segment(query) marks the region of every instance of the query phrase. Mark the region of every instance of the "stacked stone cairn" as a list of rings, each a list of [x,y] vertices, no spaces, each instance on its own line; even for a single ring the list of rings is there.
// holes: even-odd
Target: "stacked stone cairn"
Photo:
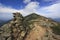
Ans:
[[[23,24],[23,17],[20,13],[16,12],[18,13],[13,13],[13,18],[14,16],[13,22],[12,20],[10,25],[11,29],[11,40],[23,40],[24,37],[26,33],[25,29],[22,24]]]

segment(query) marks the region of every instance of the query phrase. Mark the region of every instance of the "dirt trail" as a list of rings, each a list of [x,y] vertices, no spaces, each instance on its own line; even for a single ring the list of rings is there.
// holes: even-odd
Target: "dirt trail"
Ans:
[[[27,34],[27,38],[24,40],[42,40],[42,38],[44,35],[46,31],[46,29],[41,27],[40,25],[39,27],[39,24],[34,23],[34,27],[35,26],[31,31],[29,34],[28,36]]]

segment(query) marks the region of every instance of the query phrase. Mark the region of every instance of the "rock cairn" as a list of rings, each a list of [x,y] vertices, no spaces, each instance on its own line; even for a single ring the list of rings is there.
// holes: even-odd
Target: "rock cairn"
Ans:
[[[23,40],[24,36],[26,32],[25,33],[25,29],[22,24],[23,24],[23,17],[20,13],[16,12],[18,13],[13,13],[13,18],[14,16],[13,22],[12,20],[10,25],[11,29],[11,40]]]

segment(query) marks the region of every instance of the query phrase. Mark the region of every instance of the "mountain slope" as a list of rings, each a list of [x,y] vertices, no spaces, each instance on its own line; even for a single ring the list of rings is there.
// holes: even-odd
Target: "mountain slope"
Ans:
[[[21,14],[18,13],[14,13],[13,17],[14,16],[14,18],[10,22],[2,26],[3,31],[4,30],[4,33],[1,33],[5,35],[8,34],[8,36],[10,36],[8,39],[8,40],[11,40],[11,36],[13,40],[60,40],[60,24],[57,22],[52,20],[52,19],[46,18],[47,17],[41,16],[41,15],[37,15],[38,14],[33,13],[25,17],[23,17]],[[13,33],[14,35],[12,35]],[[12,35],[12,36],[9,35]],[[11,31],[13,31],[11,32]],[[12,27],[12,28],[11,28]],[[11,33],[11,34],[10,34]],[[12,37],[13,36],[13,37]],[[14,37],[14,38],[13,38]]]
[[[59,39],[60,31],[60,27],[59,23],[56,22],[51,19],[38,15],[34,13],[25,17],[24,21],[26,25],[29,25],[30,31],[29,35],[26,36],[28,37],[24,40],[57,40]],[[53,38],[54,35],[54,37],[57,36],[56,39]],[[47,36],[48,37],[45,36],[46,34]],[[50,36],[51,36],[51,37],[50,38]]]

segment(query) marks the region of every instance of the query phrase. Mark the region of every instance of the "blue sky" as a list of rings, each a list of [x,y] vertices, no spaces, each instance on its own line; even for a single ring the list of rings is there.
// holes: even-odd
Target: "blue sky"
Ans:
[[[23,8],[27,5],[28,1],[26,4],[25,0],[0,0],[0,4],[1,3],[6,6],[11,6],[12,8],[19,9]],[[44,0],[30,0],[31,2],[35,2],[35,1],[40,3],[40,6],[45,7],[43,6],[48,6],[54,4],[55,1],[56,3],[56,0],[50,1],[46,0],[48,1]],[[24,4],[24,2],[25,2],[25,3]]]
[[[24,16],[28,15],[34,12],[35,13],[39,14],[40,15],[47,16],[45,17],[54,18],[52,19],[56,18],[60,18],[60,10],[59,12],[60,8],[60,0],[0,0],[0,19],[6,20],[10,20],[12,17],[12,13],[15,12],[19,12]]]
[[[25,0],[0,0],[0,3],[4,4],[6,6],[10,6],[16,9],[20,9],[25,7],[24,6],[28,5],[23,2]],[[37,0],[40,2],[44,5],[42,2],[42,0],[40,1],[41,0]]]

